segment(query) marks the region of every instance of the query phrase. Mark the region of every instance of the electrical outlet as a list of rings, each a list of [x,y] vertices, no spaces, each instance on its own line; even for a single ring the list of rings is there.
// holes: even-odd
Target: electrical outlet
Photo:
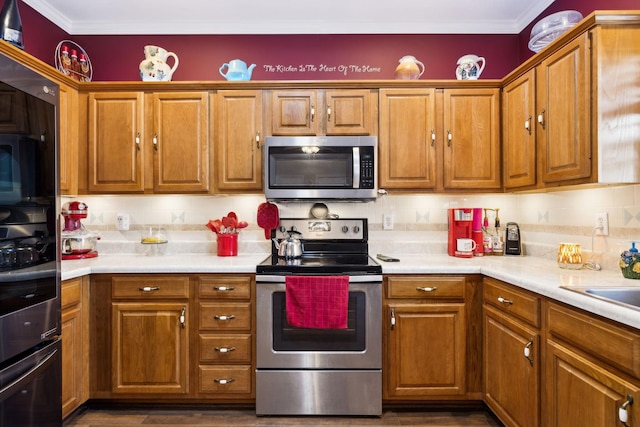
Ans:
[[[392,214],[383,214],[383,229],[386,230],[392,230],[394,225],[393,216]]]
[[[128,231],[130,227],[130,223],[129,216],[128,214],[118,213],[116,216],[116,229],[120,231]]]
[[[596,216],[595,229],[596,227],[595,233],[596,235],[609,236],[609,230],[608,213],[604,213],[597,213]]]

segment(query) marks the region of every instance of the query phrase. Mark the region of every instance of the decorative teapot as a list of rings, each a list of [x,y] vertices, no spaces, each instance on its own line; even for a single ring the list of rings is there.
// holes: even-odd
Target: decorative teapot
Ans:
[[[251,80],[252,71],[256,66],[256,64],[253,64],[247,68],[247,64],[243,61],[239,59],[235,59],[223,64],[219,69],[220,74],[227,80]],[[222,72],[225,67],[227,67],[227,71],[226,74]]]
[[[179,62],[178,58],[176,54],[160,47],[151,45],[144,46],[145,59],[141,62],[139,67],[140,75],[143,81],[170,81],[174,72],[178,66]],[[174,58],[174,64],[172,68],[167,64],[167,60],[170,56]]]
[[[477,80],[480,76],[485,66],[485,58],[476,56],[472,54],[462,56],[457,62],[458,66],[456,70],[456,78],[459,80]],[[483,64],[481,66],[477,63],[481,62]]]
[[[395,71],[396,79],[405,80],[414,80],[420,78],[424,72],[425,68],[423,63],[418,60],[413,56],[404,56],[399,60],[399,64]]]

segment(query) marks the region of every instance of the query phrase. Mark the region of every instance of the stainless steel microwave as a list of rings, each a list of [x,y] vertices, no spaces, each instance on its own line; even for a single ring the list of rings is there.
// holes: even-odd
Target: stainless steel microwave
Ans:
[[[264,186],[265,196],[269,200],[333,199],[364,200],[375,199],[377,194],[377,136],[288,136],[286,137],[266,137],[264,149]]]

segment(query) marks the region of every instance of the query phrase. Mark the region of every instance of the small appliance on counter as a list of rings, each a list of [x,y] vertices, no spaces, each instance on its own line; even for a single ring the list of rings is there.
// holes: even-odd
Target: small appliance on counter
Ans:
[[[517,223],[513,222],[509,222],[506,224],[505,235],[505,242],[504,255],[521,255],[521,240],[519,227]]]
[[[477,233],[474,233],[474,225],[480,222],[481,209],[467,208],[454,208],[448,210],[448,254],[451,256],[470,258],[481,253],[477,243]]]
[[[62,208],[62,215],[64,218],[64,228],[61,234],[61,244],[62,260],[92,258],[98,256],[98,252],[94,250],[98,239],[98,235],[84,228],[81,220],[87,217],[88,207],[85,202],[77,201],[72,201],[64,204]]]

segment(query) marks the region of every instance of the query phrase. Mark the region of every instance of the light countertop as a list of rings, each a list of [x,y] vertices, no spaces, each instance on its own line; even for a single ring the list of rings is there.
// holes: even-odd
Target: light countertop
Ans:
[[[619,271],[568,270],[559,268],[555,261],[535,257],[499,256],[468,258],[457,258],[441,254],[411,255],[389,253],[388,255],[399,258],[401,262],[381,262],[384,274],[480,274],[497,279],[636,328],[640,329],[640,310],[608,302],[565,289],[560,286],[617,287],[640,287],[640,280],[625,279]],[[62,279],[65,280],[89,274],[112,273],[255,273],[257,265],[268,256],[264,253],[254,253],[228,257],[220,257],[210,254],[193,254],[156,256],[100,254],[97,258],[84,260],[63,260],[62,265]]]

